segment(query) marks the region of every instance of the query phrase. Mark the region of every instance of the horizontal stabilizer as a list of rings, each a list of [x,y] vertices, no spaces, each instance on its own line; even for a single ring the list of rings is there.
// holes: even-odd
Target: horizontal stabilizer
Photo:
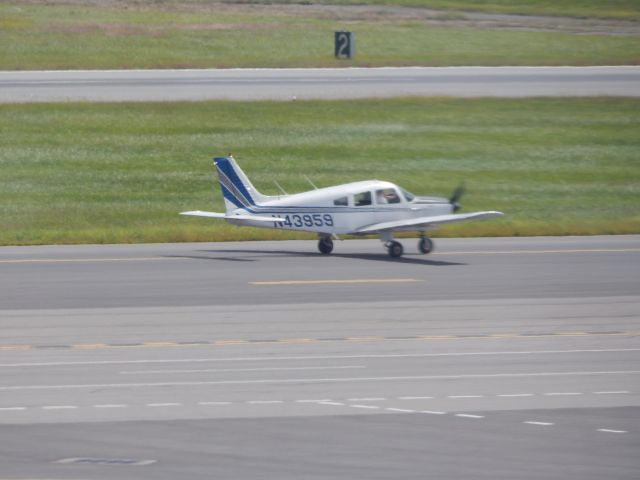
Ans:
[[[426,227],[471,220],[491,218],[502,216],[503,212],[493,211],[488,211],[484,212],[477,212],[461,214],[452,214],[432,216],[420,217],[409,219],[379,223],[371,225],[359,229],[354,233],[374,233],[383,231],[404,230],[418,229],[421,227]]]
[[[188,211],[186,212],[182,212],[179,214],[183,215],[205,217],[215,218],[219,218],[227,220],[247,220],[259,222],[265,222],[272,223],[280,220],[278,218],[262,216],[247,215],[237,214],[239,215],[232,214],[228,214],[216,212],[198,211]]]

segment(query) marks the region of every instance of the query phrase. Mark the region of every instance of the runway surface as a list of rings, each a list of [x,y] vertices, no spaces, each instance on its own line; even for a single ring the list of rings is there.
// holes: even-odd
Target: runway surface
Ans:
[[[640,96],[640,66],[621,66],[616,67],[432,67],[313,69],[151,70],[94,71],[28,71],[0,72],[0,102],[99,101],[166,101],[187,100],[194,101],[218,99],[229,100],[254,100],[333,99],[411,96],[501,97],[566,96]]]
[[[638,478],[640,437],[640,236],[496,239],[437,239],[434,255],[418,256],[413,240],[404,240],[406,257],[390,260],[377,239],[337,242],[333,256],[317,255],[314,241],[0,248],[0,444],[0,478],[102,479],[249,478],[552,478],[565,479]]]

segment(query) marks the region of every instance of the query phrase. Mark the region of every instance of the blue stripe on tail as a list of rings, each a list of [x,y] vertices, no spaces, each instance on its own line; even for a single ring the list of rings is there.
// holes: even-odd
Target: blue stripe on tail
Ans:
[[[255,201],[239,177],[235,170],[233,165],[227,157],[217,157],[213,160],[218,170],[219,178],[224,198],[225,198],[235,205],[241,208],[246,208],[255,205]]]

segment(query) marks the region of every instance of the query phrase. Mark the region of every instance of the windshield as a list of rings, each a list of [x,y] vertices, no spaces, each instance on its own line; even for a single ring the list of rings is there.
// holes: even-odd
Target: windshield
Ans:
[[[401,189],[402,192],[407,202],[410,202],[414,200],[415,197],[416,196],[404,189]]]

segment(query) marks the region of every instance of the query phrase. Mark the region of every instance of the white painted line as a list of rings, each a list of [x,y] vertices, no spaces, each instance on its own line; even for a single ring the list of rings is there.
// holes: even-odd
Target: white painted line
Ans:
[[[542,422],[530,421],[526,421],[522,423],[533,425],[544,426],[550,426],[554,425],[554,423],[548,422]]]
[[[379,406],[371,405],[353,404],[348,406],[355,408],[370,409],[377,409],[381,408]]]
[[[506,397],[504,398],[511,397],[530,397],[535,395],[531,393],[524,393],[522,394],[499,394],[495,396],[500,397]]]
[[[93,405],[94,408],[100,408],[104,409],[115,408],[125,408],[129,406],[125,404],[99,404],[97,405]]]
[[[552,392],[550,393],[543,393],[544,396],[572,396],[583,395],[583,393],[579,392]]]
[[[345,406],[345,404],[340,402],[326,401],[321,401],[323,402],[319,402],[319,404],[324,405],[342,406]]]
[[[376,354],[342,355],[283,356],[275,357],[237,357],[203,358],[161,359],[119,360],[87,361],[11,363],[5,364],[0,364],[0,368],[33,367],[88,365],[162,364],[181,363],[225,362],[246,361],[305,360],[340,359],[392,358],[418,358],[441,357],[472,356],[526,355],[565,354],[594,353],[612,353],[639,352],[640,348],[628,349],[594,349],[560,350],[506,351],[478,352],[456,352],[434,353],[404,354]]]
[[[419,413],[438,415],[444,415],[448,412],[441,411],[437,411],[423,410]]]
[[[452,395],[454,396],[449,396],[446,398],[455,399],[476,398],[484,398],[484,395]]]
[[[242,369],[207,369],[185,370],[152,370],[122,371],[118,374],[128,375],[147,374],[176,374],[199,373],[217,373],[250,372],[275,371],[295,371],[318,370],[331,370],[354,369],[362,369],[367,367],[363,365],[349,365],[347,366],[326,366],[304,367],[271,367]]]
[[[322,403],[331,402],[331,399],[301,399],[299,400],[295,400],[296,403],[319,403],[324,402]]]
[[[19,406],[21,407],[0,407],[0,411],[21,411],[26,410],[26,407]]]
[[[560,372],[514,373],[442,375],[406,376],[356,377],[267,379],[240,380],[192,381],[129,383],[85,384],[55,385],[25,385],[0,387],[0,391],[43,390],[86,389],[105,388],[139,388],[177,386],[231,385],[272,384],[319,383],[336,382],[334,383],[351,382],[399,381],[410,380],[466,379],[475,378],[516,378],[539,377],[588,376],[621,375],[633,375],[640,374],[640,370],[630,370],[626,371],[594,371]]]
[[[432,399],[435,397],[429,396],[405,396],[403,397],[395,397],[399,400],[423,400]]]
[[[177,403],[169,402],[167,403],[148,403],[147,406],[150,407],[173,407],[182,406],[182,404],[181,403]]]
[[[41,409],[46,410],[64,410],[75,409],[79,408],[77,406],[67,405],[53,405],[51,406],[42,406]]]
[[[628,394],[631,392],[630,391],[623,391],[599,391],[593,392],[594,394],[599,395],[618,394]]]
[[[244,403],[251,404],[278,404],[285,403],[281,400],[250,400],[252,401],[247,401]]]
[[[398,412],[407,413],[416,413],[416,410],[404,409],[398,408],[394,408],[390,407],[385,409],[388,411]]]
[[[460,417],[476,419],[480,419],[485,418],[485,417],[481,415],[468,414],[458,413],[460,414],[455,414],[455,416]]]
[[[605,429],[598,429],[597,431],[601,432],[610,433],[615,433],[619,434],[628,433],[628,431],[621,430]]]
[[[388,399],[384,397],[365,397],[363,398],[349,398],[346,400],[351,401],[363,401],[361,402],[370,401],[384,401]]]
[[[198,405],[209,406],[227,405],[231,405],[233,403],[229,401],[204,401],[202,402],[198,402]]]

